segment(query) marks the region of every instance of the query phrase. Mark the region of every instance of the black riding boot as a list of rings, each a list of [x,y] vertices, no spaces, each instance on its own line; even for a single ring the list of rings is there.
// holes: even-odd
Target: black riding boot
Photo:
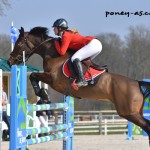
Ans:
[[[83,71],[81,63],[79,59],[75,59],[73,62],[73,64],[75,68],[75,70],[77,74],[78,79],[76,83],[77,86],[79,87],[83,86],[87,86],[88,84],[88,83],[84,78]]]

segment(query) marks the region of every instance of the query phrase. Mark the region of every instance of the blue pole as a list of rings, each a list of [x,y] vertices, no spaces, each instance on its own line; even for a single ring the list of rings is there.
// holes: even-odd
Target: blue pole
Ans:
[[[133,140],[132,133],[132,122],[129,122],[128,120],[128,131],[127,140]]]
[[[12,81],[11,86],[11,94],[10,113],[10,150],[14,150],[18,149],[25,150],[26,148],[26,102],[27,98],[26,94],[27,72],[27,68],[26,66],[22,66],[16,67],[18,66],[12,66],[11,69],[11,77]]]
[[[67,135],[68,135],[63,141],[63,150],[73,150],[73,144],[74,128],[74,98],[69,96],[65,97],[67,96],[64,96],[64,102],[67,102],[68,104],[68,108],[65,112],[64,110],[63,118],[63,122],[64,124],[68,124],[69,127],[67,131]]]

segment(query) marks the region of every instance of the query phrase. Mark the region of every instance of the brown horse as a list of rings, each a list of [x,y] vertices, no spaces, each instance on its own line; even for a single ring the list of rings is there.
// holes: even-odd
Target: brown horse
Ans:
[[[51,86],[52,88],[61,93],[70,95],[74,97],[98,100],[109,100],[113,102],[119,115],[139,126],[146,131],[150,138],[150,121],[144,118],[143,115],[144,94],[141,91],[141,86],[145,86],[146,88],[150,89],[150,84],[146,82],[139,81],[133,80],[123,76],[117,74],[106,72],[101,75],[95,85],[90,85],[86,87],[81,87],[78,91],[74,90],[71,86],[68,78],[63,75],[62,70],[62,65],[72,54],[69,50],[64,56],[60,56],[57,52],[53,44],[54,38],[48,36],[47,32],[47,28],[39,27],[35,27],[29,32],[24,32],[24,30],[21,26],[20,33],[19,38],[18,38],[13,51],[10,55],[10,58],[8,59],[8,63],[11,67],[11,65],[19,64],[23,62],[23,51],[25,51],[25,56],[26,62],[30,56],[35,53],[40,55],[43,59],[43,66],[44,72],[40,73],[32,73],[30,77],[31,83],[35,91],[36,95],[43,95],[42,91],[39,86],[39,80]]]

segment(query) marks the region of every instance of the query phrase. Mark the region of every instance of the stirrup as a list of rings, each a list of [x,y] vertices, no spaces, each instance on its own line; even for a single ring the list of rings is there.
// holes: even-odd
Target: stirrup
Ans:
[[[84,80],[82,81],[77,81],[76,84],[78,87],[82,87],[83,85],[83,87],[88,85],[88,82]]]

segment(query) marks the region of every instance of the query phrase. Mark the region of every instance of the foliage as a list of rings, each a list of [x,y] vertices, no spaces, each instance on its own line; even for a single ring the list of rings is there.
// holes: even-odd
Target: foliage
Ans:
[[[135,79],[139,79],[148,78],[150,70],[149,71],[150,65],[149,61],[150,53],[150,29],[143,26],[137,26],[135,27],[130,27],[129,29],[129,33],[126,37],[126,50],[125,48],[126,56],[126,63],[128,67],[127,68],[127,76],[131,77]]]
[[[5,11],[6,10],[11,7],[10,2],[10,0],[0,0],[0,16],[2,16],[6,14],[4,13]]]
[[[0,35],[0,56],[7,57],[9,57],[9,55],[11,51],[11,45],[10,36],[8,35],[2,34],[4,35]]]

